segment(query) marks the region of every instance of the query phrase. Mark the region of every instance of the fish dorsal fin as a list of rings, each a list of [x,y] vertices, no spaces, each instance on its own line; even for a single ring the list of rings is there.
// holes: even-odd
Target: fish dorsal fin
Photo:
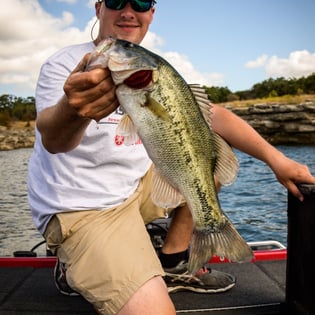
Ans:
[[[128,145],[132,145],[138,142],[139,140],[139,136],[138,136],[136,128],[132,120],[129,115],[125,114],[124,114],[119,123],[116,130],[116,134],[124,137],[124,144],[128,146]]]
[[[213,132],[215,150],[216,152],[216,161],[215,165],[214,174],[222,185],[228,185],[232,183],[236,178],[238,171],[239,166],[237,158],[232,149],[230,145],[219,135]],[[211,122],[212,116],[211,110],[212,106],[209,100],[204,88],[197,84],[190,84],[190,88],[200,108],[203,116],[211,130],[212,130]]]
[[[183,196],[180,193],[180,192],[173,187],[167,182],[165,178],[161,176],[159,172],[158,172],[154,169],[153,177],[152,182],[152,190],[151,194],[152,202],[156,205],[166,209],[170,209],[175,208],[181,204],[184,200]]]
[[[214,140],[214,144],[216,152],[216,161],[215,165],[214,174],[222,185],[228,185],[232,183],[236,179],[239,167],[238,160],[230,145],[219,135],[213,132]]]
[[[201,86],[197,84],[190,84],[189,86],[198,104],[204,118],[211,129],[211,110],[212,106],[207,94],[206,95],[205,89]]]

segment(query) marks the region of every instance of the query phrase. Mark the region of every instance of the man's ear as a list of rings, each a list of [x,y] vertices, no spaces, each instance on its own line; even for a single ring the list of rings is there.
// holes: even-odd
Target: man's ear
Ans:
[[[95,12],[97,19],[99,19],[101,4],[103,3],[101,2],[96,1],[95,4]]]

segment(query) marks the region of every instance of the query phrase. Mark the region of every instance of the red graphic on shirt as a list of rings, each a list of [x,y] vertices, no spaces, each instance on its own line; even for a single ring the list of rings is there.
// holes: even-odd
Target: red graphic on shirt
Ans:
[[[119,146],[123,144],[124,144],[125,137],[124,136],[116,135],[114,140],[116,145]],[[133,144],[136,145],[142,144],[142,142],[140,138],[138,138],[138,140]]]
[[[124,142],[124,136],[116,135],[115,138],[115,144],[118,145],[118,146],[123,144]]]

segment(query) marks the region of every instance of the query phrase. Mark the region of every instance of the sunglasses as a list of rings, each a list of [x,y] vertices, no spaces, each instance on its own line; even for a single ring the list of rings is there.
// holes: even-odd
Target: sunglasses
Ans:
[[[106,7],[113,10],[121,10],[126,6],[127,2],[130,2],[132,9],[137,12],[145,12],[149,10],[157,2],[154,0],[99,0],[99,2],[103,2],[104,1]]]

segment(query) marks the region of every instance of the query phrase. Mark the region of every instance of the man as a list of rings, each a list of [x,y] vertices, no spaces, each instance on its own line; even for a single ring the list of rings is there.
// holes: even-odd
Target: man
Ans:
[[[175,211],[170,229],[159,259],[156,255],[143,223],[164,215],[164,210],[153,205],[150,198],[151,163],[142,144],[127,147],[122,145],[123,139],[116,137],[116,127],[122,115],[115,94],[115,88],[108,69],[95,69],[84,73],[89,54],[95,46],[108,36],[124,39],[139,44],[146,34],[155,12],[154,0],[106,0],[95,3],[96,14],[100,24],[98,36],[94,41],[65,48],[53,55],[42,67],[36,91],[37,122],[35,148],[29,164],[29,199],[35,224],[46,239],[48,245],[57,255],[59,260],[56,270],[57,285],[65,293],[72,294],[75,290],[91,302],[99,314],[139,315],[164,315],[175,314],[175,310],[162,277],[164,273],[160,259],[170,281],[170,290],[185,289],[185,282],[173,282],[172,274],[186,274],[187,251],[192,231],[192,220],[188,207],[184,204]],[[247,124],[229,111],[214,105],[213,110],[213,129],[235,147],[267,163],[274,172],[280,182],[298,198],[303,198],[294,182],[315,183],[315,179],[309,172],[308,168],[289,159],[266,142]],[[214,292],[218,289],[227,290],[235,284],[234,276],[204,268],[195,275],[189,276],[190,288],[197,288],[204,292]]]

